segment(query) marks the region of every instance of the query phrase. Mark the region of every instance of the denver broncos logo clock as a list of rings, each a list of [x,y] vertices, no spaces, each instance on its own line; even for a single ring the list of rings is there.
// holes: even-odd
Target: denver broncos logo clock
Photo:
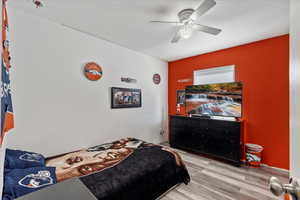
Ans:
[[[91,80],[92,81],[96,81],[102,78],[103,72],[101,66],[94,62],[88,62],[90,63],[86,63],[84,67],[84,73],[87,79]]]

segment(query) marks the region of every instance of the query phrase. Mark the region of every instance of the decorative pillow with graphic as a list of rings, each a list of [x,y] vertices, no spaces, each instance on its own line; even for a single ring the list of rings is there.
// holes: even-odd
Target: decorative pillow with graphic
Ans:
[[[55,168],[51,167],[34,167],[36,168],[20,169],[16,169],[12,170],[7,174],[5,175],[4,184],[4,191],[3,189],[4,196],[14,199],[19,197],[41,189],[46,187],[57,183],[55,172]]]
[[[6,171],[10,171],[12,169],[22,169],[36,167],[44,167],[45,165],[45,157],[40,154],[31,152],[16,150],[6,149],[5,163],[5,167]]]

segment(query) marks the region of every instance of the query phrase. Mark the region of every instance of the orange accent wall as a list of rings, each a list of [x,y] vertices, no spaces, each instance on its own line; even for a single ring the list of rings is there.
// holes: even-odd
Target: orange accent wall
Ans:
[[[246,142],[255,143],[264,146],[263,158],[262,162],[271,166],[280,168],[289,169],[289,35],[277,37],[244,45],[188,58],[169,63],[169,114],[176,114],[176,90],[183,89],[188,85],[192,85],[192,82],[179,83],[178,80],[187,79],[193,79],[193,71],[196,70],[235,64],[236,68],[236,80],[244,82],[243,99],[243,118],[245,121],[245,138]],[[181,108],[183,114],[184,107]]]

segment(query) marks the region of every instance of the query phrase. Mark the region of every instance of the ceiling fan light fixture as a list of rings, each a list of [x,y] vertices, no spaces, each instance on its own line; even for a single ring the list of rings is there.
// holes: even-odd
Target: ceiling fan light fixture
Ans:
[[[189,24],[187,24],[183,26],[180,30],[180,34],[182,38],[187,39],[191,37],[193,33],[193,26]]]
[[[198,22],[198,18],[205,14],[207,12],[216,5],[216,0],[200,0],[203,2],[195,9],[190,8],[181,10],[178,14],[178,17],[179,21],[150,21],[152,22],[161,23],[165,23],[177,25],[176,32],[173,37],[171,41],[171,43],[176,43],[180,41],[182,39],[186,39],[190,38],[193,34],[200,31],[206,33],[213,35],[217,35],[223,30],[216,28],[212,27],[203,25],[196,23]]]

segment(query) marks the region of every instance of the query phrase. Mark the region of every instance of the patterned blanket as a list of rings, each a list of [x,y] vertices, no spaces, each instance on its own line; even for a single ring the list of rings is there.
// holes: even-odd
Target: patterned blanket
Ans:
[[[58,182],[75,177],[80,177],[81,180],[99,200],[117,200],[128,199],[132,200],[139,199],[148,200],[153,200],[178,183],[183,183],[188,184],[190,178],[187,170],[178,153],[166,147],[160,146],[145,142],[141,140],[130,138],[126,138],[110,143],[108,143],[66,154],[53,158],[47,159],[45,164],[49,167],[56,167],[56,174]]]

